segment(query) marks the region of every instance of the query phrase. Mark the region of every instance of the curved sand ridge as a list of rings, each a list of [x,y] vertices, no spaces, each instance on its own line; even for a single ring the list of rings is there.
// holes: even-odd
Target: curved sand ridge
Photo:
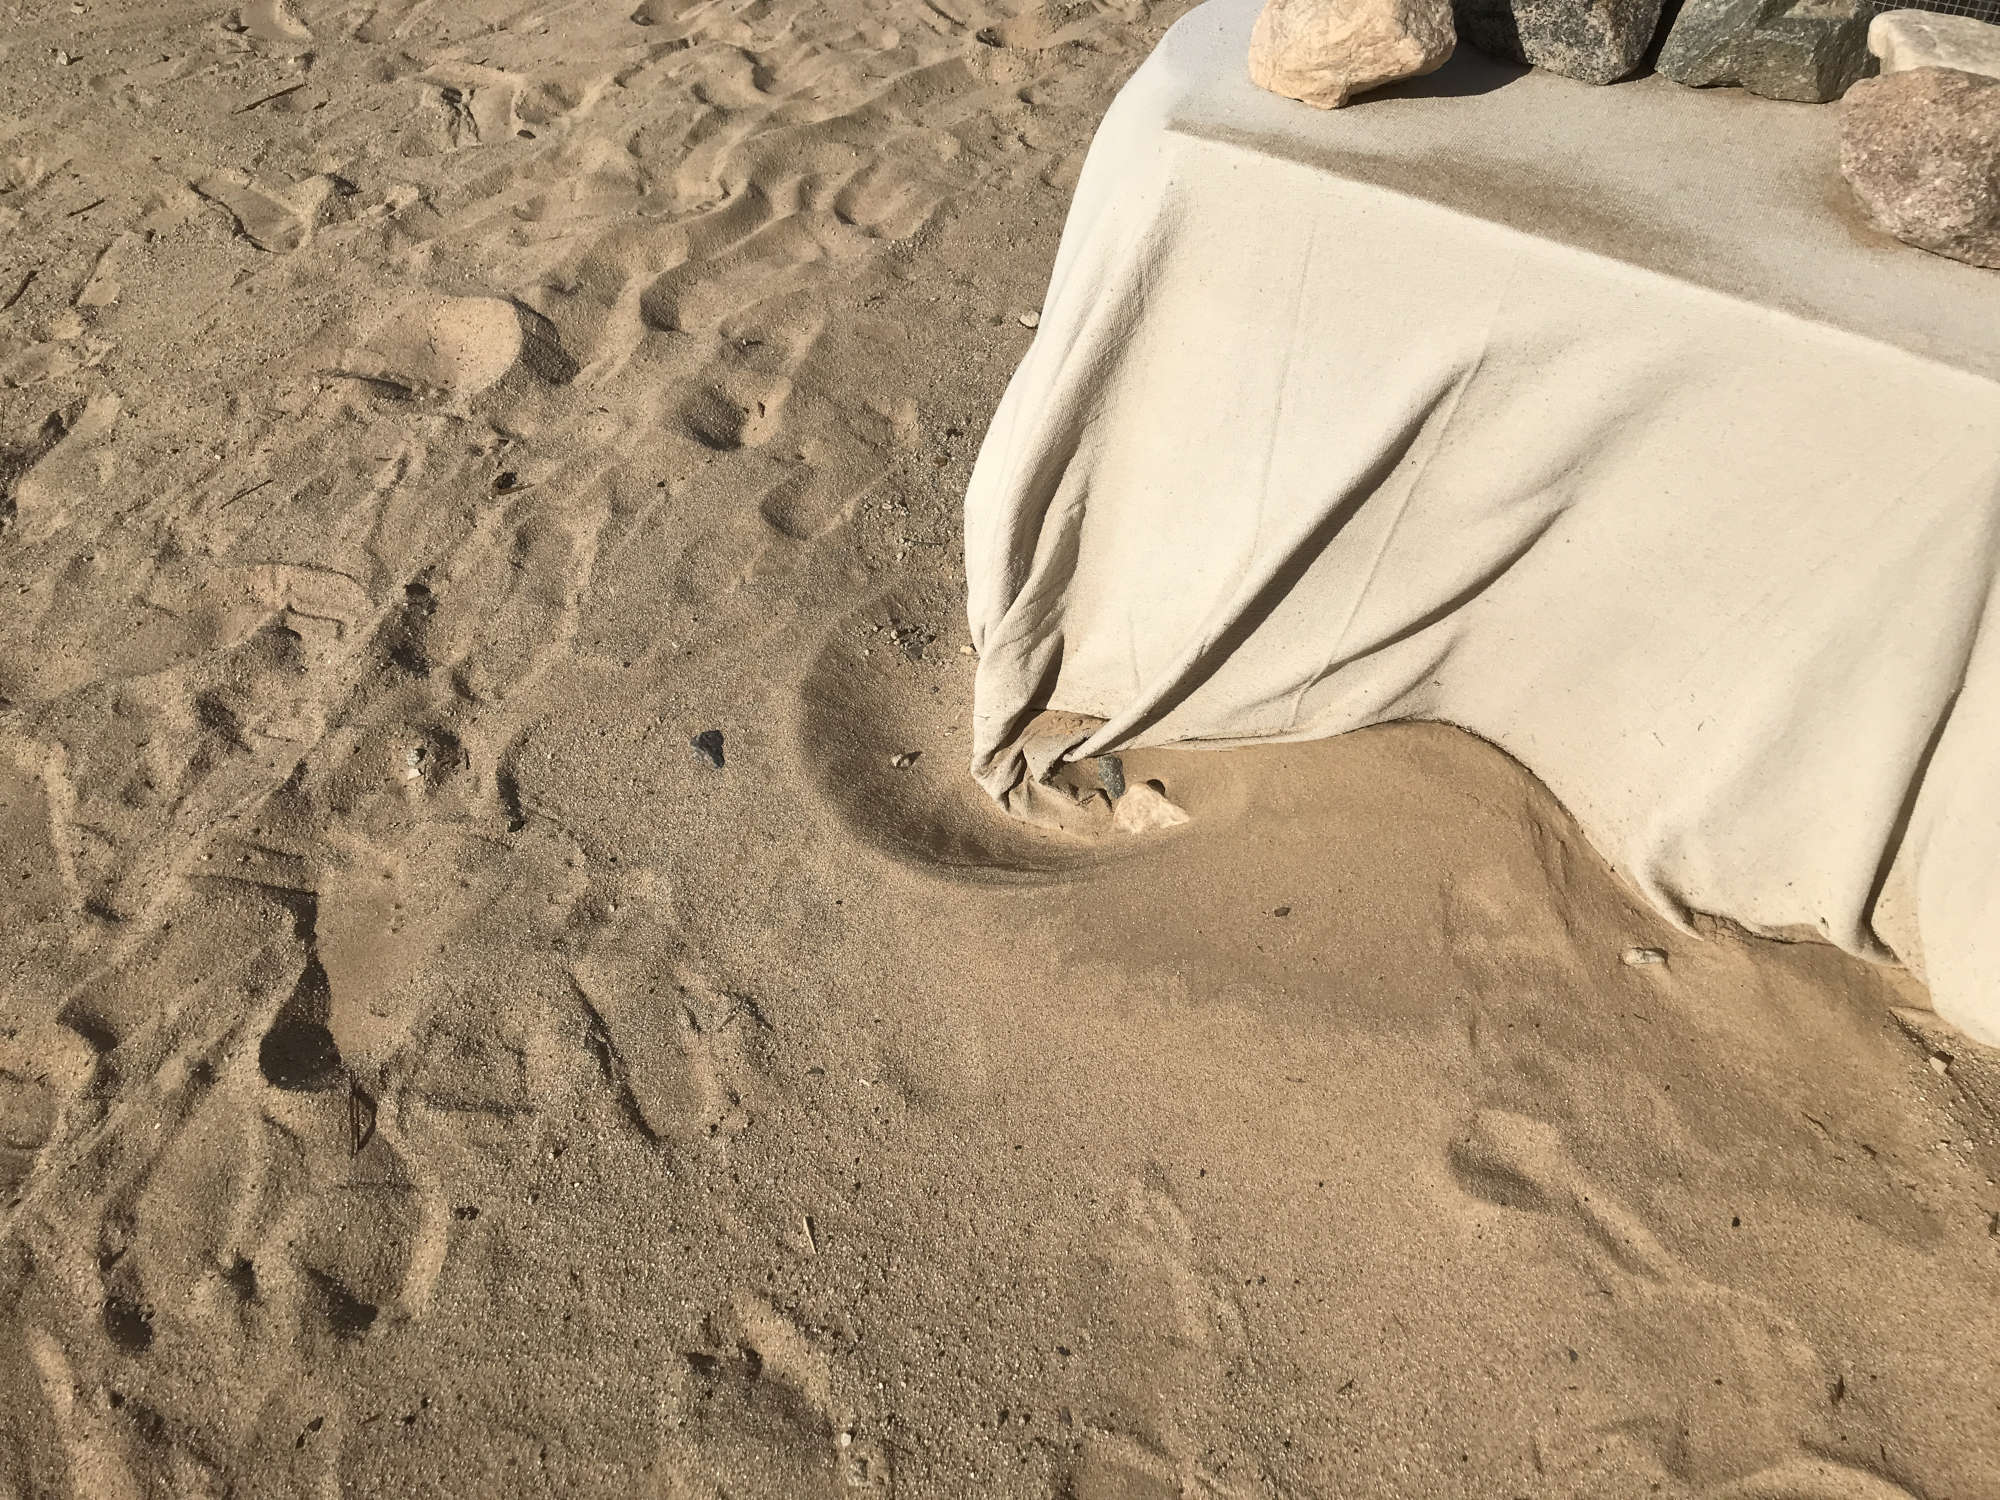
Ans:
[[[180,1494],[1807,1495],[1980,1494],[1993,1473],[1995,1075],[1904,1006],[1922,999],[1823,949],[1681,938],[1621,891],[1532,781],[1463,735],[1411,727],[1312,747],[1128,757],[1196,816],[1170,839],[1088,842],[1002,823],[963,773],[969,696],[956,509],[982,426],[1023,347],[1088,131],[1173,7],[853,0],[527,5],[256,3],[237,9],[27,6],[0,37],[0,993],[0,1494]],[[689,744],[721,730],[719,770]]]

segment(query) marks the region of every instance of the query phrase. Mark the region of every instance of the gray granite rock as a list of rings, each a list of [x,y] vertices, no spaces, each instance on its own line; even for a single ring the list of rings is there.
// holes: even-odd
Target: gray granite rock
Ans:
[[[1483,53],[1523,62],[1593,84],[1609,84],[1629,74],[1640,62],[1651,43],[1662,8],[1661,0],[1455,0],[1454,7],[1459,37]]]
[[[1736,85],[1766,97],[1801,102],[1826,102],[1840,97],[1861,76],[1867,62],[1866,34],[1872,7],[1867,0],[1686,0],[1656,62],[1659,73],[1689,86]]]
[[[1842,110],[1841,170],[1873,222],[1910,245],[1978,266],[2000,269],[2000,79],[1945,68],[1921,68],[1864,80],[1851,89]]]

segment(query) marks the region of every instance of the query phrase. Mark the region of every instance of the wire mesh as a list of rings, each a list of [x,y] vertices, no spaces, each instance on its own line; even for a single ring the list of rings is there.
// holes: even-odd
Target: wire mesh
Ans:
[[[1941,14],[1965,17],[2000,25],[2000,0],[1873,0],[1871,8],[1875,14],[1896,9],[1914,9]]]

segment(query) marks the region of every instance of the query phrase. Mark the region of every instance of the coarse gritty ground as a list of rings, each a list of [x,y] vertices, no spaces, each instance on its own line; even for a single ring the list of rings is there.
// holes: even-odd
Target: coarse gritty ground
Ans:
[[[1972,1500],[2000,1492],[2000,1072],[1926,1019],[1915,987],[1823,948],[1672,931],[1612,877],[1541,788],[1491,749],[1436,725],[1258,751],[1131,756],[1195,816],[1185,831],[1094,847],[1001,826],[968,780],[958,501],[985,421],[1027,339],[1083,147],[1112,93],[1181,7],[1002,0],[425,0],[24,3],[0,16],[0,1496],[1502,1497]],[[720,730],[719,769],[689,741]]]

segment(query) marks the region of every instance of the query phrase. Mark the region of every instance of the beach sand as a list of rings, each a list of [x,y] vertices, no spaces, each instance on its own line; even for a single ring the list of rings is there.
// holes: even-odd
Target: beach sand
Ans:
[[[2000,1067],[1929,1020],[1919,987],[1824,947],[1673,930],[1617,880],[1530,776],[1462,732],[1412,725],[1311,745],[1128,756],[1194,818],[1167,835],[1084,844],[1004,822],[971,782],[958,503],[985,423],[1027,341],[1083,149],[1111,94],[1184,6],[914,0],[180,5],[26,0],[0,18],[0,1496],[461,1496],[1682,1497],[1969,1500],[2000,1493]]]

